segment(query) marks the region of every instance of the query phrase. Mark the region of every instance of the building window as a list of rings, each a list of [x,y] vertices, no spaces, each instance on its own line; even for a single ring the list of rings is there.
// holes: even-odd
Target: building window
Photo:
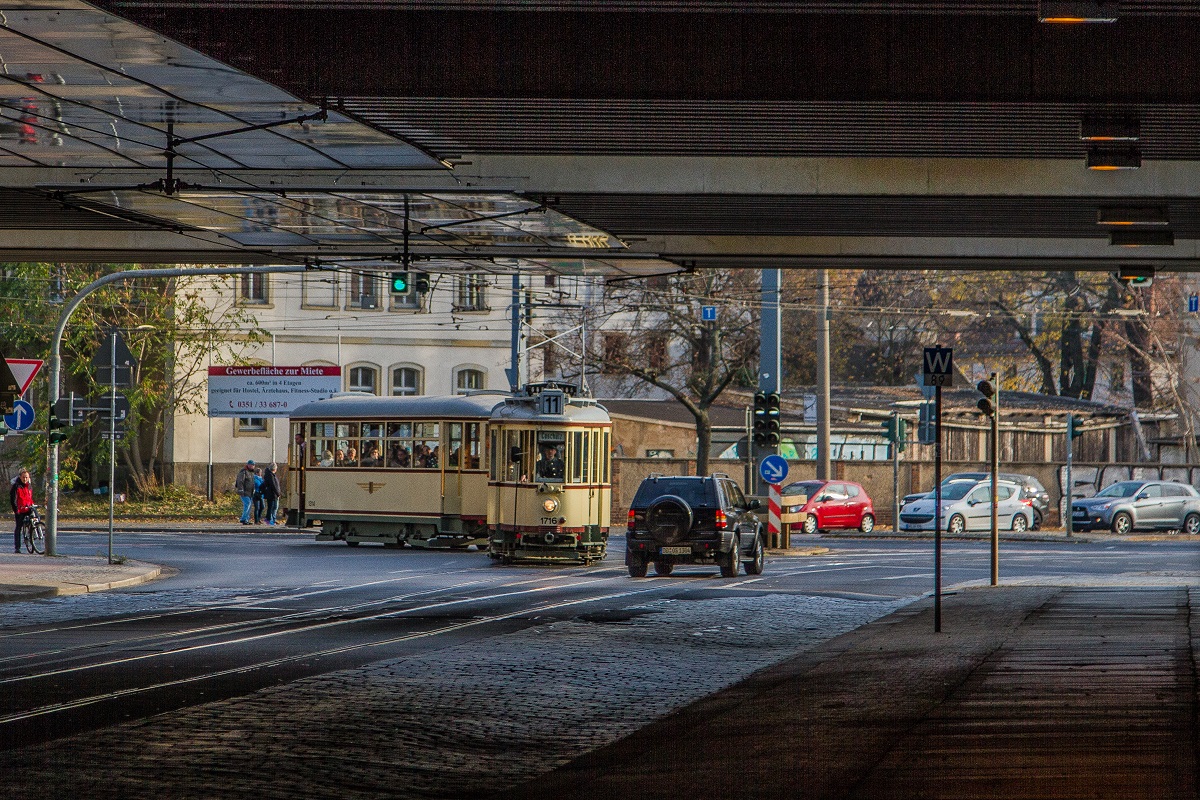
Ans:
[[[371,272],[351,272],[347,304],[347,309],[378,309],[380,304],[382,278],[380,274]]]
[[[248,273],[240,276],[239,301],[244,304],[265,304],[269,303],[268,286],[268,273]]]
[[[302,283],[302,305],[310,307],[331,308],[336,308],[338,300],[337,281],[336,273],[304,275]]]
[[[454,311],[487,311],[486,294],[487,285],[485,277],[481,275],[462,275],[457,280]]]
[[[392,369],[392,381],[391,392],[393,396],[414,396],[422,394],[421,372],[419,368],[413,367],[397,367]]]
[[[378,394],[378,370],[370,366],[354,366],[349,370],[348,379],[348,390],[354,392],[364,392],[374,394]]]
[[[604,332],[602,339],[603,364],[601,368],[604,373],[617,373],[625,371],[619,365],[626,361],[627,347],[627,338],[624,332]]]
[[[668,352],[668,337],[660,332],[651,332],[646,339],[645,363],[647,367],[654,372],[660,372],[666,368]]]
[[[267,418],[235,418],[234,433],[235,436],[268,436],[270,432],[269,421]]]
[[[461,394],[474,390],[481,390],[485,388],[485,372],[479,369],[469,368],[464,368],[457,371],[455,379],[456,393]]]

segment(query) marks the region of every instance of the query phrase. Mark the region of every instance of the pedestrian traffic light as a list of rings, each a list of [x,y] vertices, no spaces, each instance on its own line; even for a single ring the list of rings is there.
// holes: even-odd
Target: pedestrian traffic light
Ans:
[[[410,279],[408,271],[391,272],[391,292],[397,294],[404,294],[408,292],[410,288]]]
[[[413,277],[413,285],[416,292],[422,294],[430,292],[430,278],[428,274],[423,272],[416,272]]]
[[[76,422],[77,413],[81,415],[83,410],[76,411],[75,396],[73,392],[67,396],[58,399],[51,408],[48,421],[48,439],[51,444],[58,444],[67,439],[70,431],[64,430]]]
[[[62,429],[66,427],[66,423],[61,420],[52,410],[48,422],[48,439],[51,444],[57,444],[65,440],[68,436],[68,432]]]
[[[994,401],[996,394],[996,389],[989,380],[980,380],[976,387],[982,396],[977,405],[978,409],[985,415],[990,417],[994,417],[996,412]]]
[[[903,452],[907,446],[907,421],[901,417],[896,417],[896,426],[894,442],[898,451]]]
[[[1083,432],[1079,419],[1072,414],[1067,414],[1067,431],[1068,437],[1072,440],[1081,436]]]
[[[781,414],[780,410],[781,398],[778,392],[765,393],[760,391],[755,394],[753,416],[754,443],[759,446],[773,448],[778,446],[781,441]]]

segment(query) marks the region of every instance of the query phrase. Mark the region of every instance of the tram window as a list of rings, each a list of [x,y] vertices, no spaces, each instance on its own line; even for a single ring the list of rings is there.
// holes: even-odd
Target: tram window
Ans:
[[[359,465],[365,467],[378,467],[383,465],[382,452],[382,444],[379,440],[367,439],[363,439],[361,445],[361,455]]]
[[[430,440],[419,440],[414,443],[412,454],[412,466],[418,468],[435,469],[439,467],[439,441],[435,439]]]
[[[566,475],[563,457],[566,443],[566,435],[561,432],[540,432],[538,435],[536,471],[536,479],[559,481],[565,480]]]
[[[321,437],[324,438],[332,438],[334,435],[334,425],[331,423],[310,423],[310,435],[315,438]]]
[[[503,444],[496,449],[496,458],[501,467],[503,475],[502,479],[508,481],[515,481],[520,479],[523,470],[524,450],[522,443],[523,431],[503,430]],[[518,455],[517,459],[511,459],[510,454],[514,452]]]
[[[610,482],[610,475],[609,471],[611,466],[610,449],[610,433],[606,429],[602,434],[601,462],[602,466],[601,482],[606,484]]]
[[[463,469],[478,469],[480,464],[480,423],[468,423],[464,426],[466,435],[464,445],[464,452]]]
[[[398,438],[411,439],[413,434],[411,422],[392,422],[387,424],[387,438]]]
[[[458,468],[462,454],[463,440],[463,423],[448,423],[447,428],[447,444],[448,452],[446,466]]]
[[[408,442],[398,441],[390,441],[388,447],[386,462],[386,466],[391,467],[395,467],[406,468],[412,465],[412,455],[410,446]]]
[[[414,436],[417,438],[434,439],[438,439],[440,435],[440,424],[435,422],[418,422],[414,424]]]
[[[353,437],[356,438],[359,434],[359,427],[358,423],[338,423],[335,427],[335,437],[340,439]]]
[[[309,465],[313,467],[333,467],[335,462],[333,441],[329,440],[321,439],[316,439],[311,442],[310,456],[310,461]]]

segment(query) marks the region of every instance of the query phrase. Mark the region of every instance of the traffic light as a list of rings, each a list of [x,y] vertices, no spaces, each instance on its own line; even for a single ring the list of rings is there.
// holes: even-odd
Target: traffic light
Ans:
[[[777,392],[771,392],[766,397],[766,446],[775,447],[781,443],[781,395]]]
[[[936,440],[935,413],[935,408],[933,404],[926,402],[921,405],[919,409],[918,442],[921,444],[934,444]]]
[[[48,423],[48,439],[50,444],[58,444],[68,438],[69,431],[64,430],[74,423],[76,414],[75,409],[75,396],[73,392],[66,397],[61,398],[55,402],[50,411]]]
[[[1081,436],[1083,432],[1080,422],[1073,414],[1067,414],[1067,431],[1068,437],[1072,440]]]
[[[391,292],[395,294],[404,294],[408,292],[410,288],[410,280],[408,271],[391,272]]]
[[[975,388],[981,393],[982,397],[977,404],[978,409],[985,415],[991,417],[995,416],[996,410],[994,400],[996,396],[996,389],[989,380],[980,380]]]
[[[766,411],[767,397],[766,393],[761,391],[755,393],[753,400],[752,422],[754,443],[761,447],[766,445]]]
[[[780,395],[776,392],[767,393],[759,391],[755,394],[753,416],[754,442],[757,446],[774,448],[779,445],[781,438],[781,428]]]
[[[1154,267],[1121,267],[1116,274],[1117,280],[1128,288],[1133,289],[1147,288],[1152,285],[1155,272]]]
[[[430,292],[430,278],[428,273],[418,272],[413,275],[413,285],[416,292],[422,294]]]
[[[907,420],[898,416],[893,416],[881,422],[881,426],[885,431],[885,438],[896,446],[897,452],[902,452],[906,449],[907,443]]]

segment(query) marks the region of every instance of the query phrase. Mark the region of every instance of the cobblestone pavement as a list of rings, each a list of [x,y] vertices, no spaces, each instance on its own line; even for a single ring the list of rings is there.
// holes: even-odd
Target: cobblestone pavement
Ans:
[[[656,601],[632,609],[588,614],[422,655],[319,676],[225,700],[0,755],[7,796],[16,798],[137,796],[251,798],[457,798],[480,795],[519,783],[624,735],[673,710],[894,610],[906,601],[868,602],[822,597],[766,594]]]

